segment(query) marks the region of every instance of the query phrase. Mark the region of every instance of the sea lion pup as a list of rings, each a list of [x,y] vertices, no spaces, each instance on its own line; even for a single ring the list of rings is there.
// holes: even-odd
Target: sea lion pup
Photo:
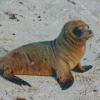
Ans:
[[[73,20],[75,21],[71,21],[65,24],[60,34],[55,40],[46,42],[31,43],[31,44],[24,45],[12,51],[5,56],[0,60],[0,73],[4,75],[5,77],[9,79],[12,79],[17,78],[13,75],[35,75],[46,76],[50,76],[54,75],[54,73],[53,68],[56,72],[57,77],[59,84],[60,84],[62,89],[66,89],[66,88],[70,87],[73,82],[74,79],[72,75],[71,70],[77,65],[81,70],[85,71],[87,69],[82,67],[81,66],[80,61],[83,56],[85,52],[86,46],[86,41],[93,36],[93,34],[91,30],[89,30],[89,26],[82,21],[80,20]]]

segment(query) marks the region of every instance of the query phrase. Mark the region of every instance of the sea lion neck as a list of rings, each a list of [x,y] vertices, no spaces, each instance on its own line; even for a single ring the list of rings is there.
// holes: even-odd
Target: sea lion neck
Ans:
[[[74,62],[76,58],[74,58],[78,55],[80,59],[82,57],[85,51],[86,47],[86,41],[84,41],[79,38],[74,36],[74,35],[67,33],[65,34],[61,33],[53,42],[53,46],[55,54],[60,57],[60,58],[64,60],[68,63],[70,62],[67,60],[71,59],[71,62],[72,60],[74,64]],[[69,55],[73,55],[71,56],[69,58]],[[78,62],[78,59],[77,60]]]
[[[56,40],[56,41],[65,45],[69,45],[67,44],[74,46],[72,47],[76,46],[74,47],[86,45],[86,40],[74,35],[71,31],[62,32],[64,31],[62,31]]]

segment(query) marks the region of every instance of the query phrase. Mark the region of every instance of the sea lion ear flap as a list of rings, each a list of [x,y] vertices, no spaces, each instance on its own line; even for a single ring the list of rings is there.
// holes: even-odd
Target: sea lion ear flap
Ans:
[[[67,34],[68,33],[67,29],[64,34]]]
[[[66,30],[63,35],[65,37],[67,37],[68,31]]]

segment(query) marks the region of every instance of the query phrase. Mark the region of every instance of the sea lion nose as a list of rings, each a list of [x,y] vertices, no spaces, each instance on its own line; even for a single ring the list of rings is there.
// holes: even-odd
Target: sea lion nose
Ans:
[[[93,33],[91,32],[93,31],[89,30],[89,34]]]

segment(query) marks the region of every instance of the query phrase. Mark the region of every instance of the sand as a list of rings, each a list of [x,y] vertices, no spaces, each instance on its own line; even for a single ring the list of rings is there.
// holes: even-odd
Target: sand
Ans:
[[[74,83],[70,88],[66,90],[62,90],[57,82],[54,77],[37,76],[17,75],[17,76],[26,81],[32,85],[32,87],[29,87],[25,85],[20,86],[8,81],[1,76],[0,77],[0,100],[14,100],[19,97],[24,98],[27,100],[99,100],[100,98],[100,0],[0,0],[0,59],[10,51],[22,45],[33,42],[42,41],[47,41],[55,39],[59,34],[64,24],[68,21],[73,20],[80,19],[86,22],[90,27],[90,28],[94,33],[94,37],[90,40],[87,43],[87,47],[86,52],[84,56],[81,61],[83,67],[84,66],[92,65],[93,67],[92,69],[84,73],[72,72],[74,77]]]

